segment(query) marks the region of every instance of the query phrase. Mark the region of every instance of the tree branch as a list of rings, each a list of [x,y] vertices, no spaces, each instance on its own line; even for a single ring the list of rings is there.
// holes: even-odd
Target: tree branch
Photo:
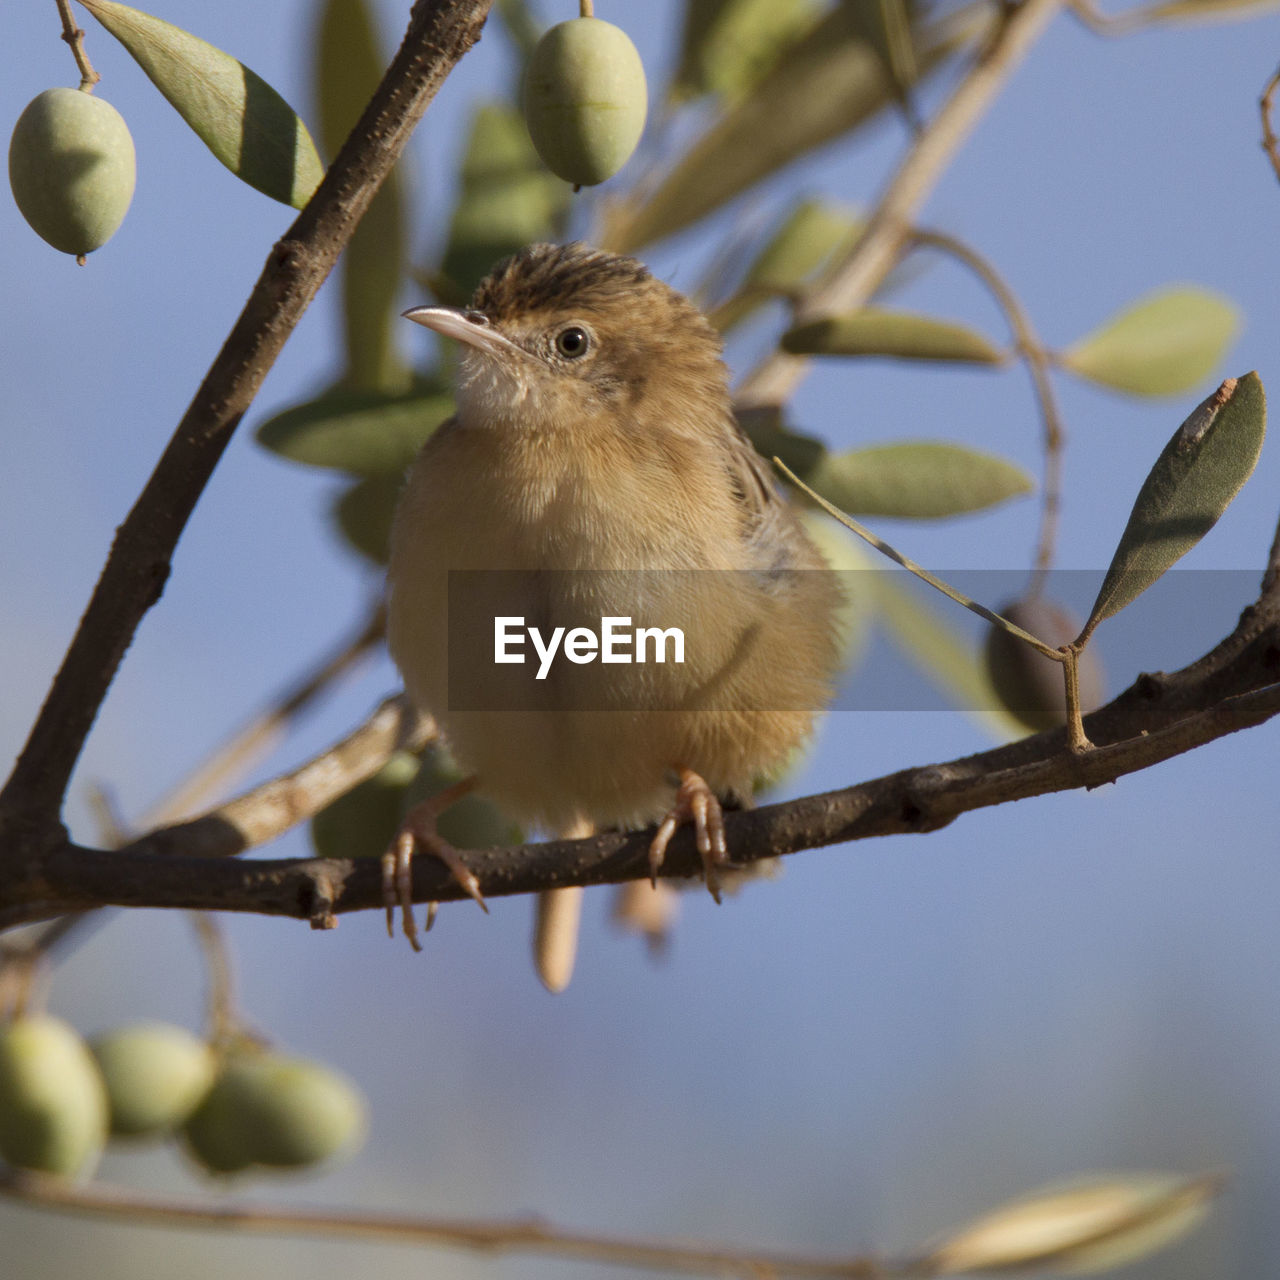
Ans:
[[[468,1219],[301,1209],[286,1205],[212,1204],[191,1199],[155,1195],[102,1183],[78,1187],[66,1180],[23,1171],[0,1172],[0,1195],[42,1208],[158,1226],[220,1229],[258,1234],[319,1236],[453,1246],[498,1255],[524,1252],[614,1265],[718,1276],[736,1273],[753,1277],[783,1275],[852,1280],[887,1280],[891,1276],[923,1276],[920,1263],[888,1263],[870,1256],[834,1258],[769,1253],[698,1242],[633,1239],[571,1231],[536,1217],[521,1219]]]
[[[1055,730],[957,760],[903,770],[856,786],[727,816],[727,836],[738,864],[873,836],[936,831],[966,812],[1043,794],[1105,784],[1280,714],[1280,584],[1268,573],[1268,587],[1222,643],[1195,663],[1173,674],[1144,674],[1123,695],[1085,720],[1094,749],[1080,755],[1067,751],[1064,730]],[[376,860],[288,860],[237,862],[191,855],[209,847],[183,828],[170,828],[113,853],[63,844],[46,854],[35,873],[0,876],[0,928],[87,906],[176,907],[242,911],[309,919],[316,927],[329,927],[337,913],[383,907],[381,869]],[[623,882],[647,877],[649,834],[609,832],[584,839],[468,852],[466,858],[487,896],[523,894],[568,886]],[[447,870],[431,857],[419,857],[413,867],[414,901],[454,900],[463,892]],[[695,876],[701,866],[692,835],[685,829],[673,841],[661,874],[674,877]]]
[[[9,837],[8,858],[35,858],[41,847],[60,838],[59,815],[69,778],[103,699],[142,617],[161,595],[177,540],[230,438],[284,344],[329,271],[449,71],[478,38],[491,0],[416,0],[403,44],[377,91],[308,205],[273,249],[242,312],[132,510],[118,530],[100,579],[11,777],[0,795],[0,834]]]
[[[863,233],[843,260],[799,301],[794,319],[799,323],[864,307],[897,262],[917,214],[944,173],[949,161],[1065,0],[1027,0],[1012,9],[946,103],[920,133],[877,202]],[[737,387],[736,400],[742,406],[782,403],[800,381],[808,361],[779,351],[772,354]]]

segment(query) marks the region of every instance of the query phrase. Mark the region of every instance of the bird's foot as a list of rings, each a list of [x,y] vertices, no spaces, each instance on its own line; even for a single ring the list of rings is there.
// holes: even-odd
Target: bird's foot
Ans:
[[[664,861],[668,844],[678,827],[687,822],[693,822],[697,847],[701,858],[704,876],[708,889],[718,904],[721,900],[719,870],[729,863],[722,807],[714,792],[700,775],[681,766],[677,771],[679,782],[674,806],[659,826],[650,847],[649,858],[651,880],[656,886],[656,876]]]
[[[460,886],[487,913],[487,908],[476,877],[469,869],[456,849],[437,832],[436,825],[441,814],[475,788],[479,778],[472,776],[449,787],[415,806],[405,817],[382,861],[382,884],[389,936],[395,937],[395,909],[400,908],[403,933],[415,951],[421,951],[418,928],[413,915],[412,888],[412,859],[418,846],[444,863]],[[438,903],[428,903],[424,930],[429,931],[435,918]]]

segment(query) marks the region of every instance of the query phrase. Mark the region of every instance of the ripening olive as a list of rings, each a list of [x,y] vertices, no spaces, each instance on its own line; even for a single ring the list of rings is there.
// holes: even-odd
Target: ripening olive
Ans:
[[[984,656],[991,683],[1004,708],[1031,730],[1036,732],[1060,726],[1067,722],[1063,667],[1000,628],[992,627],[987,637]],[[1049,601],[1036,599],[1010,602],[998,610],[1003,616],[1049,645],[1058,646],[1072,641],[1080,631],[1080,625],[1067,610]],[[1087,713],[1100,705],[1103,699],[1103,680],[1101,668],[1093,652],[1087,648],[1078,659],[1079,692],[1082,712]]]
[[[648,104],[644,67],[633,43],[619,27],[596,18],[579,18],[557,24],[542,37],[529,59],[524,82],[523,102],[526,125],[537,152],[554,174],[576,185],[595,185],[617,173],[635,149],[643,129]]]
[[[259,1050],[233,1055],[183,1130],[188,1149],[210,1171],[224,1174],[242,1171],[252,1165],[286,1168],[315,1164],[353,1144],[365,1127],[365,1105],[363,1097],[347,1080],[319,1064]]]
[[[45,1014],[19,1017],[0,1030],[0,1157],[17,1167],[66,1176],[87,1172],[102,1150],[107,1134],[107,1096],[99,1069],[79,1034],[67,1023]]]
[[[315,1164],[356,1143],[365,1128],[365,1103],[362,1096],[348,1080],[317,1062],[268,1054],[245,1063],[242,1081],[244,1102],[252,1118],[254,1159],[260,1164],[277,1167],[297,1167]]]
[[[183,1124],[212,1085],[216,1065],[213,1053],[205,1042],[182,1027],[157,1022],[143,1023],[109,1032],[95,1040],[91,1046],[106,1084],[110,1108],[111,1134],[122,1136],[140,1136],[165,1132]]]
[[[386,852],[398,828],[405,805],[406,789],[419,772],[419,761],[411,752],[396,751],[378,772],[332,802],[313,816],[310,827],[312,844],[319,856],[329,858],[376,857]]]
[[[118,230],[132,199],[136,175],[135,152],[127,124],[113,106],[97,96],[71,88],[53,88],[40,93],[22,112],[14,129],[9,150],[10,183],[16,203],[30,226],[53,247],[69,254],[84,255],[102,246]]]
[[[182,1127],[181,1134],[188,1152],[208,1171],[223,1176],[248,1169],[254,1162],[253,1115],[245,1103],[244,1060],[234,1057],[226,1065]]]

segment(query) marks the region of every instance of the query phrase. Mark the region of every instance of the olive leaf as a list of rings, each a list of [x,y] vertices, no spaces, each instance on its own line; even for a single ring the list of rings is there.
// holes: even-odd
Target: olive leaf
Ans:
[[[602,246],[625,254],[691,225],[755,183],[809,151],[867,122],[894,100],[894,89],[883,63],[860,30],[855,17],[842,6],[830,12],[786,50],[758,84],[696,140],[684,156],[669,167],[663,180],[638,202],[621,202],[607,211],[601,238]],[[970,11],[925,27],[917,36],[917,58],[924,74],[937,67],[951,54],[983,36],[990,29],[991,15]]]
[[[979,333],[959,324],[913,313],[867,307],[854,312],[799,324],[785,332],[780,341],[782,349],[793,354],[885,357],[903,359],[996,365],[1007,362],[1009,356]]]
[[[1177,430],[1152,467],[1137,496],[1127,524],[1080,639],[1084,641],[1100,622],[1121,610],[1157,580],[1212,528],[1255,468],[1265,435],[1265,393],[1256,372],[1226,380],[1215,394],[1200,404]]]
[[[1140,395],[1175,395],[1194,388],[1214,371],[1240,327],[1239,311],[1227,300],[1209,291],[1191,287],[1165,289],[1148,295],[1059,354],[1059,363],[1075,374],[1114,389]]]
[[[801,476],[808,476],[826,454],[828,449],[821,440],[794,430],[784,421],[780,406],[762,405],[736,410],[736,417],[739,425],[757,451],[766,458],[777,457]]]
[[[333,505],[334,522],[348,545],[374,564],[385,566],[389,559],[390,537],[396,506],[404,479],[398,472],[361,478],[341,493]]]
[[[113,0],[81,0],[87,10],[118,40],[219,161],[249,185],[271,197],[299,209],[306,204],[325,172],[308,130],[282,97],[264,80],[233,57],[180,28]]]
[[[388,175],[356,229],[340,260],[344,342],[347,358],[347,383],[354,387],[397,392],[407,390],[412,377],[396,343],[396,303],[407,266],[405,189],[397,166]],[[371,97],[384,69],[374,17],[368,0],[324,0],[317,26],[313,76],[322,143],[330,159],[336,154]]]
[[[1210,1174],[1190,1179],[1162,1173],[1099,1174],[1040,1189],[981,1217],[933,1249],[921,1267],[930,1275],[1006,1270],[1090,1272],[1115,1268],[1166,1246],[1201,1223],[1224,1182],[1220,1175]]]
[[[1234,15],[1253,16],[1278,7],[1277,0],[1167,0],[1163,3],[1159,3],[1134,11],[1134,17],[1141,16],[1146,22],[1164,20],[1224,20]]]
[[[862,230],[862,224],[847,211],[822,200],[804,198],[791,208],[754,258],[733,295],[707,314],[711,322],[723,332],[740,322],[771,297],[792,295],[825,263],[837,254],[850,248]]]
[[[744,95],[771,69],[785,48],[796,40],[815,20],[820,6],[813,0],[687,0],[685,11],[680,63],[670,87],[671,98],[678,101],[712,92],[732,101]]]
[[[831,503],[847,512],[915,519],[934,519],[980,510],[1034,490],[1034,482],[1024,470],[1005,459],[946,442],[920,441],[875,446],[821,457],[805,477],[808,484]]]
[[[399,477],[425,441],[453,411],[453,399],[436,381],[425,380],[410,391],[399,395],[335,385],[312,399],[274,415],[259,427],[255,436],[264,447],[291,460],[365,476],[390,474]]]
[[[535,151],[520,113],[505,102],[480,103],[473,116],[462,162],[459,197],[451,220],[448,244],[440,271],[466,297],[499,259],[532,242],[556,239],[567,213],[571,193],[568,187],[545,169]]]

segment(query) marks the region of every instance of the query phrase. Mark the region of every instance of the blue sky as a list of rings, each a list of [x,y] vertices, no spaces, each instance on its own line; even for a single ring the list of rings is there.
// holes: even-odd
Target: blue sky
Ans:
[[[263,1196],[428,1212],[544,1215],[574,1225],[635,1235],[697,1235],[811,1251],[901,1250],[1036,1184],[1090,1169],[1232,1167],[1233,1191],[1209,1227],[1128,1275],[1254,1277],[1276,1270],[1280,1079],[1276,725],[1268,725],[1095,792],[1054,796],[967,816],[942,832],[803,854],[722,908],[689,894],[671,953],[659,966],[609,928],[605,895],[590,895],[579,972],[567,995],[546,997],[527,964],[528,903],[446,909],[423,957],[387,940],[373,914],[324,935],[270,919],[229,921],[246,1011],[292,1049],[338,1064],[375,1099],[371,1140],[357,1159],[311,1182],[266,1184]],[[35,239],[7,199],[0,201],[0,320],[5,378],[0,475],[0,755],[16,752],[84,605],[108,544],[290,215],[223,172],[108,36],[90,32],[104,96],[128,117],[139,153],[138,195],[121,233],[82,270]],[[997,263],[1049,343],[1063,345],[1152,288],[1187,281],[1220,291],[1242,308],[1246,327],[1221,371],[1280,385],[1280,185],[1260,149],[1257,97],[1280,57],[1277,19],[1100,38],[1059,17],[944,176],[924,218],[968,240]],[[327,288],[300,325],[194,516],[161,605],[145,620],[89,744],[69,810],[77,834],[92,839],[83,787],[101,779],[136,816],[357,618],[378,582],[325,528],[334,480],[267,456],[250,438],[253,424],[331,378],[339,358],[334,292]],[[1038,467],[1038,426],[1025,375],[848,363],[823,366],[798,393],[796,423],[842,447],[919,436],[961,440]],[[88,1249],[107,1279],[164,1261],[194,1276],[240,1266],[310,1277],[376,1265],[383,1275],[416,1274],[424,1260],[408,1248],[234,1241],[55,1221],[0,1206],[0,1235],[32,1274],[60,1274]],[[1101,574],[1147,467],[1202,391],[1166,402],[1137,401],[1059,378],[1069,438],[1060,564]],[[51,1005],[89,1032],[145,1015],[197,1024],[202,990],[197,959],[182,918],[149,913],[112,919],[56,976]],[[956,712],[833,714],[791,793],[814,791],[983,748],[983,726]],[[309,5],[170,0],[156,13],[243,57],[306,113]],[[491,29],[433,106],[413,145],[418,257],[438,248],[451,204],[451,175],[469,104],[508,83],[504,38]],[[883,534],[937,569],[1024,569],[1036,524],[1027,501],[938,526],[883,522]],[[908,140],[890,118],[861,137],[808,158],[770,183],[761,211],[802,191],[865,205]],[[0,118],[11,120],[39,90],[74,81],[52,4],[8,5],[0,64]],[[1261,570],[1280,506],[1280,462],[1271,441],[1247,490],[1185,564],[1200,570]],[[396,682],[381,660],[311,717],[268,768],[283,768],[344,733]],[[940,264],[909,283],[900,301],[1001,334],[1000,317],[976,283]],[[597,12],[628,27],[658,84],[675,43],[675,6],[601,3]],[[1114,693],[1142,669],[1181,666],[1205,647],[1173,618],[1110,675]],[[653,267],[680,286],[694,280],[729,220],[654,249]],[[167,1153],[111,1155],[105,1175],[151,1186],[199,1188]],[[572,1265],[438,1254],[429,1263],[445,1275],[565,1275]],[[765,335],[730,345],[730,364],[745,370]],[[405,6],[380,6],[388,47]],[[282,857],[309,851],[298,833],[272,847]],[[1227,633],[1238,605],[1225,602],[1214,632]],[[548,22],[571,8],[541,4]]]

